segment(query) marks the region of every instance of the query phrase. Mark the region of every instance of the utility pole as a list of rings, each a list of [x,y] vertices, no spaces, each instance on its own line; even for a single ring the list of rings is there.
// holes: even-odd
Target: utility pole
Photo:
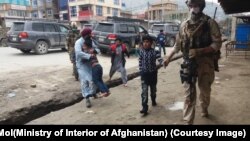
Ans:
[[[215,20],[216,16],[217,8],[216,6],[213,19]]]
[[[161,0],[161,22],[165,21],[164,20],[163,16],[164,14],[163,4],[163,0]]]
[[[148,0],[148,11],[147,15],[148,21],[148,30],[149,28],[149,7],[150,5]]]

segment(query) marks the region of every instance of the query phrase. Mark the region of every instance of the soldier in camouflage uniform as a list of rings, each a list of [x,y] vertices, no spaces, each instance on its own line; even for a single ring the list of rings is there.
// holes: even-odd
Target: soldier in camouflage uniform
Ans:
[[[75,78],[75,80],[79,81],[78,80],[78,76],[79,78],[78,72],[76,67],[76,63],[75,54],[74,48],[76,40],[77,40],[81,37],[79,33],[79,29],[78,31],[75,25],[73,25],[73,26],[69,32],[68,36],[67,37],[67,47],[69,48],[67,48],[71,62],[73,65],[73,74]]]
[[[6,46],[7,48],[7,27],[6,29],[4,18],[1,18],[0,16],[0,48],[2,46]]]
[[[186,53],[189,58],[194,59],[196,64],[194,84],[192,86],[190,83],[184,82],[185,93],[185,97],[183,113],[183,119],[186,124],[193,124],[195,116],[196,94],[196,80],[198,80],[198,86],[200,90],[200,98],[199,96],[201,107],[201,117],[208,117],[208,107],[210,103],[211,86],[214,80],[215,74],[214,72],[216,67],[214,61],[215,54],[220,50],[222,42],[221,41],[221,34],[218,25],[215,20],[211,19],[210,17],[206,15],[202,12],[205,6],[205,0],[187,0],[186,3],[189,8],[190,13],[190,17],[185,21],[181,25],[180,29],[179,34],[177,34],[177,41],[175,45],[172,50],[166,58],[164,62],[166,67],[169,64],[170,60],[174,54],[181,50],[184,57]],[[183,52],[187,48],[188,52]]]

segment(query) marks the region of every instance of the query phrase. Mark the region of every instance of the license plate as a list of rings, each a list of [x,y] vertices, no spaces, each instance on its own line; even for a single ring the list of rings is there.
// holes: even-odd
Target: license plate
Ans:
[[[15,37],[12,38],[13,41],[17,41],[17,38]]]
[[[104,41],[104,38],[99,38],[99,41],[102,42]]]

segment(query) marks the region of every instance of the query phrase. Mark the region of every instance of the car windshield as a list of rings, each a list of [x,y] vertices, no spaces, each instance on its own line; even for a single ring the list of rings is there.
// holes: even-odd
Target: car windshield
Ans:
[[[151,29],[157,31],[159,31],[164,29],[164,25],[153,25]]]
[[[24,23],[18,23],[20,22],[16,23],[13,23],[12,27],[11,28],[12,31],[23,31],[24,29]]]
[[[178,26],[172,25],[174,26],[170,26],[170,29],[175,32],[178,32],[179,30],[179,26]]]
[[[106,32],[113,33],[114,29],[114,25],[113,24],[99,23],[96,28],[95,30],[97,31]]]

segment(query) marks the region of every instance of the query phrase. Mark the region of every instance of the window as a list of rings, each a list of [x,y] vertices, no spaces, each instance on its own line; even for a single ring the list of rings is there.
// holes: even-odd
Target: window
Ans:
[[[136,33],[135,27],[131,25],[128,25],[128,33]]]
[[[56,32],[54,25],[50,24],[45,24],[44,31],[47,32]]]
[[[67,33],[68,33],[68,28],[64,27],[66,26],[58,25],[60,29],[60,32]]]
[[[41,23],[33,23],[32,26],[32,30],[35,31],[39,31],[43,32],[43,24]]]
[[[35,7],[37,7],[37,0],[33,0],[32,2],[32,6]]]
[[[23,31],[24,29],[24,23],[14,23],[11,29],[13,31]]]
[[[115,8],[114,7],[112,12],[114,13],[111,15],[115,16],[118,16],[118,9]]]
[[[179,26],[171,26],[172,31],[179,31]]]
[[[154,26],[150,29],[156,30],[154,31],[159,31],[164,29],[164,25],[152,25]]]
[[[48,16],[52,16],[52,9],[47,9],[47,14]]]
[[[109,7],[107,7],[107,14],[111,14],[111,8]]]
[[[146,35],[147,31],[145,29],[139,26],[138,29],[139,27],[139,33],[145,33]]]
[[[32,17],[36,18],[37,16],[38,18],[38,12],[32,12]]]
[[[102,6],[96,6],[96,12],[97,16],[102,16],[103,14],[102,10],[103,12]]]
[[[120,27],[120,33],[128,33],[127,25],[125,24],[121,24]]]
[[[104,0],[98,0],[98,2],[104,3]]]
[[[114,5],[120,5],[120,4],[119,0],[114,0]]]
[[[72,6],[71,8],[70,6],[70,13],[71,17],[76,17],[77,15],[76,6]]]
[[[98,31],[106,32],[113,33],[114,29],[114,25],[113,24],[109,24],[102,23],[98,24],[95,30]]]

